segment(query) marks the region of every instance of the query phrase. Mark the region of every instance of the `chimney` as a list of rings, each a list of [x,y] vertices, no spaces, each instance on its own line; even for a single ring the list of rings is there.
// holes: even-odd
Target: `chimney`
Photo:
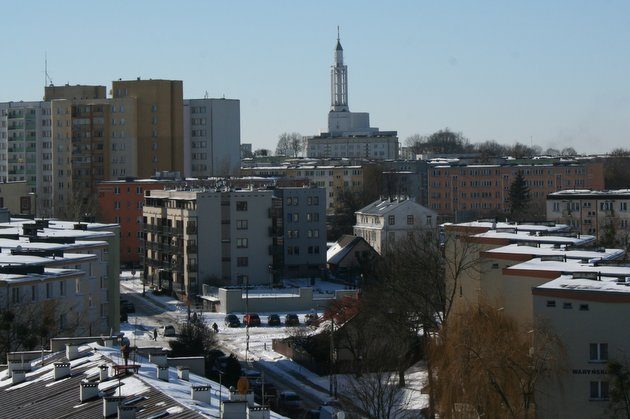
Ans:
[[[80,357],[79,354],[78,345],[66,344],[66,357],[68,361],[71,361]]]
[[[154,364],[160,367],[164,367],[168,366],[167,357],[166,355],[161,353],[159,354],[151,354],[150,352],[149,357],[149,362]]]
[[[106,381],[109,377],[108,370],[109,366],[104,364],[99,366],[99,381],[101,382]]]
[[[11,381],[12,385],[18,384],[26,381],[26,371],[22,370],[13,370],[11,376]]]
[[[157,378],[160,380],[168,382],[169,380],[169,373],[168,375],[169,370],[168,366],[164,367],[165,366],[157,366]]]
[[[107,338],[103,338],[103,346],[108,347],[113,347],[114,338],[110,337],[105,337]]]
[[[136,417],[136,410],[137,410],[135,406],[127,406],[120,404],[118,407],[117,411],[118,415],[118,419],[135,419]]]
[[[117,413],[117,409],[124,399],[124,397],[103,397],[103,417],[109,417],[114,415]]]
[[[211,386],[197,386],[193,385],[191,388],[191,396],[192,400],[208,403],[211,403]]]
[[[12,376],[12,373],[17,370],[21,370],[27,372],[32,370],[32,366],[31,366],[30,362],[22,362],[10,361],[9,360],[8,365],[9,376]]]
[[[80,399],[81,403],[94,399],[98,397],[98,383],[92,382],[80,381]]]
[[[249,406],[247,410],[247,418],[250,419],[270,419],[270,412],[268,407],[260,406]]]
[[[178,378],[181,380],[189,381],[189,368],[184,366],[178,366],[177,369]]]
[[[70,377],[71,373],[70,363],[68,362],[55,362],[54,365],[54,379],[55,381],[68,377]]]

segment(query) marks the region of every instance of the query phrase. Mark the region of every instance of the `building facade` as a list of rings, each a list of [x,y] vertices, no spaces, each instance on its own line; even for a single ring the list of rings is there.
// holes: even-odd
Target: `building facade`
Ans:
[[[356,222],[353,235],[361,237],[381,255],[386,253],[388,247],[400,240],[407,238],[409,234],[425,229],[433,230],[437,229],[437,213],[420,205],[408,198],[397,197],[393,198],[380,199],[355,212]]]
[[[544,210],[545,200],[548,194],[565,189],[604,189],[603,162],[587,160],[545,165],[435,165],[427,169],[428,197],[428,206],[439,214],[442,220],[459,222],[481,217],[490,217],[509,213],[509,195],[510,187],[518,172],[522,173],[530,191],[531,204],[540,206],[541,214]]]
[[[575,230],[583,234],[595,235],[599,240],[603,240],[609,243],[615,242],[625,247],[630,241],[630,229],[629,225],[630,217],[630,189],[604,191],[577,189],[575,190],[565,190],[552,193],[547,196],[546,207],[547,220],[564,223],[572,226]]]
[[[103,182],[97,185],[98,206],[97,221],[104,223],[112,223],[119,224],[121,229],[120,248],[120,260],[121,264],[132,267],[139,266],[142,261],[144,252],[143,231],[143,209],[145,192],[150,190],[163,189],[174,182],[168,180],[140,179],[129,178],[124,180],[108,181]]]
[[[233,99],[190,99],[184,100],[184,173],[186,177],[239,176],[241,155],[240,140],[240,101]]]
[[[154,286],[175,291],[182,299],[202,294],[202,284],[230,284],[234,285],[255,284],[269,284],[271,280],[272,252],[272,226],[271,221],[272,191],[239,190],[209,191],[165,191],[151,190],[146,196],[143,211],[146,254],[145,267],[146,277]]]

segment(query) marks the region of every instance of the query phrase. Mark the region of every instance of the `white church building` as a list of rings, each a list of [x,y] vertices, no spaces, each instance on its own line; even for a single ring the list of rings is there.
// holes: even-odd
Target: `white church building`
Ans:
[[[307,158],[354,158],[376,160],[397,159],[399,146],[398,139],[396,131],[381,131],[377,128],[369,126],[369,113],[363,112],[350,112],[348,104],[348,78],[347,67],[343,61],[343,49],[338,36],[334,59],[334,63],[331,67],[331,109],[328,116],[328,132],[321,132],[318,136],[307,137]]]

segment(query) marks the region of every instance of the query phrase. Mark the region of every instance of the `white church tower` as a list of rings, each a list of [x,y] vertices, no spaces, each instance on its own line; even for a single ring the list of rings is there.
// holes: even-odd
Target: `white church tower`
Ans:
[[[331,67],[331,111],[336,112],[348,112],[348,92],[347,88],[348,84],[347,73],[347,67],[343,62],[343,49],[340,43],[339,32],[339,27],[334,59],[334,63]]]

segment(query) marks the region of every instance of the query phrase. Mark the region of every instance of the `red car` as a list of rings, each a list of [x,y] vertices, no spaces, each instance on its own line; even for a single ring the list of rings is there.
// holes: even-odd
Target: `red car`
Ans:
[[[246,326],[252,327],[259,326],[261,325],[261,321],[259,315],[256,313],[248,313],[244,315],[243,322]]]

